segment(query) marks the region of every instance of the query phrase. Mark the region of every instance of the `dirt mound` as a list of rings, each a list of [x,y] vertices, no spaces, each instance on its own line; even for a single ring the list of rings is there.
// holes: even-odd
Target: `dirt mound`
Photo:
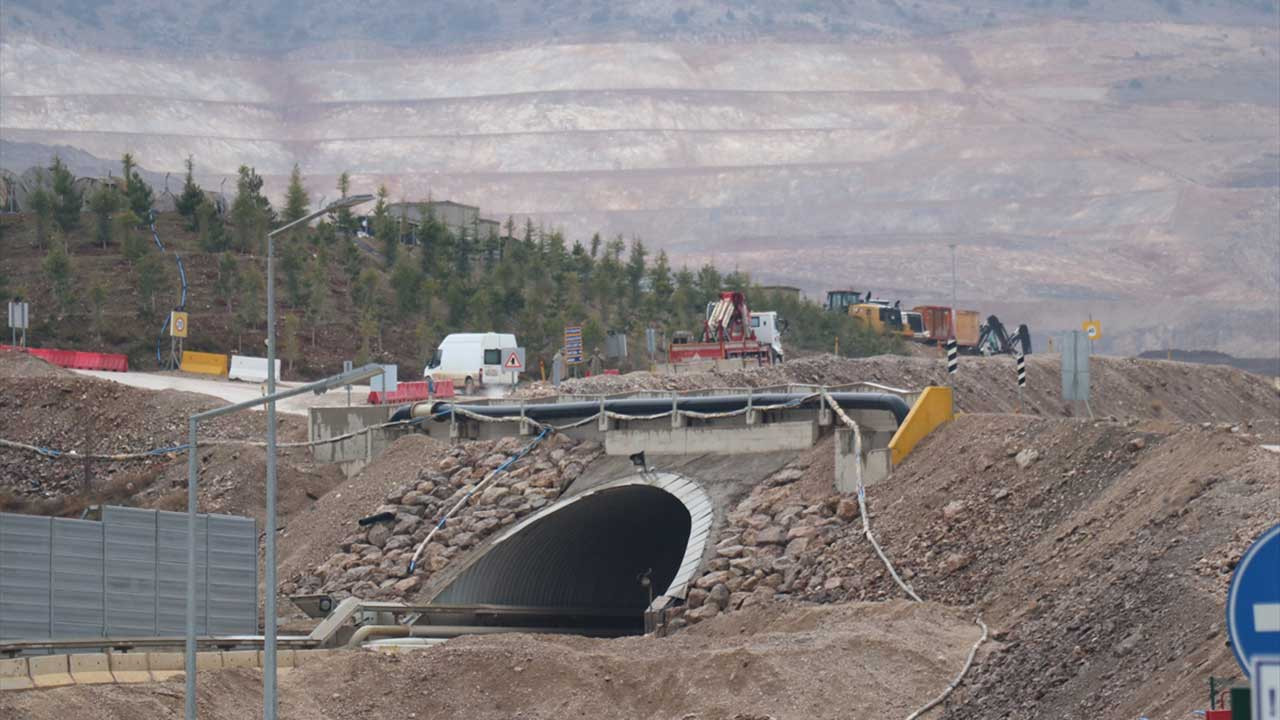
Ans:
[[[1096,356],[1091,361],[1092,410],[1096,416],[1126,418],[1161,418],[1194,422],[1280,417],[1280,395],[1267,379],[1228,367],[1153,360]],[[569,380],[562,384],[562,392],[583,394],[624,392],[643,389],[688,390],[719,387],[732,388],[762,387],[793,383],[836,385],[862,381],[912,389],[950,382],[941,359],[895,356],[850,359],[824,354],[765,368],[668,376],[643,372]],[[1010,357],[963,357],[955,380],[957,409],[968,412],[1015,412],[1019,407],[1014,360]],[[1058,355],[1035,355],[1027,358],[1028,383],[1024,392],[1025,412],[1046,416],[1068,416],[1072,413],[1061,401],[1061,367]],[[549,391],[539,383],[522,391],[530,395]]]
[[[0,378],[46,378],[72,376],[71,372],[25,352],[13,350],[0,350]]]
[[[954,605],[978,605],[997,639],[956,701],[957,717],[1181,717],[1203,705],[1205,677],[1235,673],[1230,650],[1223,645],[1222,608],[1228,576],[1247,544],[1280,515],[1280,457],[1257,446],[1263,438],[1247,431],[1159,422],[1106,422],[967,414],[929,437],[886,482],[867,489],[874,531],[901,574],[924,599]],[[685,620],[694,622],[769,600],[790,599],[825,602],[903,598],[863,535],[855,499],[824,495],[812,479],[820,455],[817,448],[759,485],[727,515],[728,523],[717,538],[717,556],[691,592]]]
[[[7,440],[79,455],[131,453],[185,444],[187,433],[187,419],[190,414],[226,404],[218,398],[176,391],[149,391],[65,371],[19,353],[4,353],[0,355],[0,436]],[[174,462],[185,466],[185,459],[166,455],[119,461],[86,461],[67,457],[51,458],[23,450],[0,448],[0,491],[9,497],[4,507],[23,511],[22,502],[82,495],[118,502],[151,486],[162,475],[171,474]],[[265,414],[246,412],[215,419],[201,426],[201,439],[263,439],[266,427]],[[305,420],[279,415],[281,442],[305,439]]]
[[[568,636],[511,635],[461,638],[424,651],[394,655],[356,651],[341,653],[291,671],[281,679],[281,718],[318,719],[359,717],[371,720],[414,718],[471,718],[478,720],[593,718],[628,720],[658,718],[813,720],[904,716],[941,692],[958,671],[980,632],[966,611],[896,602],[818,607],[765,607],[712,621],[674,637],[599,640]],[[89,716],[112,720],[173,717],[182,705],[181,680],[133,686],[85,686],[0,695],[0,714],[34,720]],[[260,672],[244,670],[225,670],[200,673],[200,717],[235,720],[260,714]]]

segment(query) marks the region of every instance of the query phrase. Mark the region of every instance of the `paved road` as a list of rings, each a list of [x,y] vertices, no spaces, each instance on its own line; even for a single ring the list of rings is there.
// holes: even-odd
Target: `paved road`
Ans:
[[[207,378],[200,378],[178,373],[165,373],[117,372],[82,370],[72,370],[77,373],[140,388],[155,390],[172,389],[212,396],[234,403],[261,397],[262,391],[260,384]],[[319,396],[309,393],[286,399],[277,403],[277,412],[306,416],[308,407],[341,406],[346,404],[346,391],[335,390]],[[368,392],[367,386],[354,386],[351,393],[352,405],[365,405]],[[294,387],[298,383],[279,382],[277,386],[283,389]]]

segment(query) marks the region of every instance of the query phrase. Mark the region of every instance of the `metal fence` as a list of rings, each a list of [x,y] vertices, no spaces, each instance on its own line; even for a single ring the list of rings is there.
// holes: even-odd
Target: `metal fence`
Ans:
[[[83,520],[0,513],[0,641],[104,637],[177,636],[185,631],[187,515],[180,513],[110,506],[103,508],[101,521]],[[199,515],[197,519],[197,633],[210,635],[257,634],[257,528],[254,519],[222,515]]]

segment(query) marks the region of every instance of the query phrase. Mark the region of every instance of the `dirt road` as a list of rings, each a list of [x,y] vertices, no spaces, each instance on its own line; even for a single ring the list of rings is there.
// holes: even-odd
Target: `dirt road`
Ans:
[[[232,404],[262,397],[264,393],[263,386],[259,384],[209,378],[201,378],[179,373],[154,373],[132,372],[123,373],[87,370],[73,370],[78,374],[149,390],[174,390],[205,395],[224,400]],[[340,389],[320,395],[308,393],[285,399],[277,403],[277,412],[305,416],[310,407],[338,406],[346,404],[346,393]],[[353,386],[351,395],[352,405],[367,405],[368,386]],[[296,387],[299,383],[279,382],[277,386],[280,390]],[[261,406],[252,410],[263,410]]]
[[[290,720],[381,720],[466,718],[470,720],[658,719],[687,720],[846,720],[850,718],[904,717],[940,693],[954,677],[980,633],[967,610],[893,602],[816,606],[771,605],[717,618],[670,638],[635,637],[605,640],[566,636],[507,635],[461,638],[427,650],[391,656],[364,651],[345,652],[290,672],[281,681],[281,717]],[[104,720],[145,720],[177,717],[183,704],[181,678],[161,684],[129,686],[90,686],[0,694],[0,716],[17,720],[63,720],[87,716]],[[208,720],[232,720],[260,716],[260,671],[226,670],[200,673],[200,716]]]

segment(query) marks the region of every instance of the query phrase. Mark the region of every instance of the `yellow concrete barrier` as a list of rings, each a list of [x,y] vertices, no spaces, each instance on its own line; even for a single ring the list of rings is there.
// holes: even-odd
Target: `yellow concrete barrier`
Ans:
[[[36,687],[53,687],[69,685],[76,683],[69,672],[68,655],[46,655],[44,656],[35,656],[28,658],[31,680]]]
[[[206,353],[191,351],[183,351],[180,367],[181,371],[196,373],[227,376],[229,368],[228,356],[223,354]]]
[[[163,681],[184,673],[185,667],[183,654],[176,652],[150,652],[145,654],[148,658],[148,669],[156,681]]]
[[[925,389],[895,433],[888,446],[891,452],[891,462],[894,467],[898,466],[921,441],[938,426],[954,419],[954,401],[951,387],[931,386]]]
[[[78,684],[93,684],[112,683],[113,679],[110,669],[107,653],[76,653],[68,656],[70,673],[74,681]]]
[[[149,662],[148,653],[142,652],[133,653],[110,653],[108,657],[111,672],[116,681],[120,683],[131,683],[148,682],[153,679],[149,669]]]
[[[9,690],[19,690],[32,689],[34,685],[29,674],[28,658],[0,659],[0,691]]]

